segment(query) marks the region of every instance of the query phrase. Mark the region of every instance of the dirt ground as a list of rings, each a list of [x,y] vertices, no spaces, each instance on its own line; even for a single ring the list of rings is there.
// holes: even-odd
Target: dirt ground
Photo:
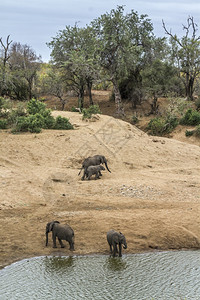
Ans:
[[[68,117],[76,129],[65,131],[44,130],[39,134],[27,134],[14,135],[6,131],[0,131],[0,233],[0,268],[19,259],[42,255],[71,255],[68,243],[64,249],[59,248],[53,249],[50,234],[48,247],[45,246],[45,231],[46,223],[53,220],[57,220],[61,223],[68,223],[75,231],[75,250],[72,254],[109,254],[109,248],[106,239],[106,232],[112,228],[123,233],[126,237],[128,246],[124,253],[133,253],[146,251],[200,248],[200,146],[199,141],[185,138],[179,127],[173,135],[173,139],[149,136],[135,126],[107,115],[97,115],[89,122],[83,121],[79,113],[53,111],[54,116],[59,115]],[[104,171],[100,180],[82,181],[78,173],[84,158],[96,154],[103,154],[108,159],[108,163],[111,173]]]

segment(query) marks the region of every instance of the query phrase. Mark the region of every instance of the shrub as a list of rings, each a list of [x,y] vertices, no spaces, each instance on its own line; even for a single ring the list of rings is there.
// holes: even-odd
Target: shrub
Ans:
[[[147,129],[151,135],[161,135],[161,136],[168,133],[172,132],[172,131],[178,124],[179,123],[177,117],[172,115],[168,115],[166,119],[164,118],[159,118],[159,117],[151,119],[151,120],[148,124]]]
[[[8,124],[7,120],[3,119],[1,120],[0,118],[0,129],[6,129]]]
[[[0,117],[7,118],[9,114],[11,108],[11,104],[10,100],[6,99],[5,99],[2,97],[0,97]]]
[[[73,125],[68,121],[70,120],[64,117],[58,116],[55,121],[54,128],[52,129],[56,129],[60,130],[64,129],[65,130],[73,129]]]
[[[158,118],[153,118],[153,120],[152,118],[148,124],[147,129],[151,135],[162,135],[164,131],[165,122],[164,119]]]
[[[164,132],[167,133],[168,133],[172,132],[175,127],[179,124],[179,122],[178,118],[174,115],[168,115],[165,121],[165,128]]]
[[[11,109],[8,115],[7,119],[9,124],[11,125],[15,123],[16,123],[17,117],[22,116],[26,116],[27,114],[26,112],[24,103],[19,103],[16,108],[17,109]]]
[[[31,115],[33,115],[37,113],[42,114],[43,114],[46,109],[46,105],[43,103],[35,99],[32,99],[28,102],[27,107],[27,112]]]
[[[137,116],[132,116],[132,120],[131,118],[132,124],[137,124],[139,121]]]
[[[41,115],[37,113],[33,115],[23,116],[17,117],[16,124],[12,131],[13,132],[29,132],[27,131],[34,133],[32,132],[37,133],[41,132],[42,127],[43,129],[44,123],[44,117]]]
[[[79,112],[81,111],[73,106],[71,108],[71,112]]]
[[[82,111],[83,115],[83,119],[90,119],[93,113],[94,114],[101,114],[101,113],[100,109],[98,105],[90,105],[88,109],[84,108]]]
[[[192,136],[195,132],[195,130],[186,130],[185,133],[186,136],[189,137],[187,136]]]
[[[200,112],[196,111],[197,110],[188,109],[184,116],[183,117],[180,121],[180,124],[185,125],[193,125],[191,126],[199,125],[200,123]]]

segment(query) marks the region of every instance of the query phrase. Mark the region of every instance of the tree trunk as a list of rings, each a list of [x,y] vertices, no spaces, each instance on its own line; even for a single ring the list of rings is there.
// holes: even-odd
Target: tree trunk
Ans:
[[[115,100],[116,110],[116,114],[120,117],[124,117],[125,115],[124,108],[122,104],[122,101],[120,91],[116,80],[114,79],[112,80],[114,91]]]
[[[87,81],[87,85],[88,91],[89,101],[90,105],[94,105],[92,97],[92,82],[89,78]]]
[[[81,87],[79,89],[78,106],[80,109],[83,109],[84,103],[84,87],[82,84]]]
[[[194,84],[194,77],[189,75],[189,73],[187,73],[186,76],[186,87],[185,85],[186,91],[186,96],[188,101],[193,101]]]

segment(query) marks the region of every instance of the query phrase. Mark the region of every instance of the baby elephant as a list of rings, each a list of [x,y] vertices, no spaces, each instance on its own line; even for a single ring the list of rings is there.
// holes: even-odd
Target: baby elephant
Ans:
[[[61,246],[61,248],[63,248],[65,247],[63,243],[62,244],[62,240],[66,240],[69,244],[70,245],[70,249],[69,250],[73,251],[74,249],[74,232],[72,228],[68,225],[60,225],[60,222],[56,221],[52,221],[52,222],[47,223],[46,228],[46,247],[48,244],[48,234],[51,230],[52,231],[53,247],[53,248],[57,248],[56,243],[56,236]]]
[[[106,169],[101,165],[97,165],[93,166],[90,166],[88,167],[86,172],[86,176],[88,179],[89,181],[92,175],[95,175],[95,179],[99,179],[101,177],[99,177],[101,173],[101,172],[99,171],[104,170]],[[84,171],[85,173],[85,170]]]
[[[120,232],[116,232],[115,230],[109,230],[107,233],[107,240],[110,247],[110,251],[114,258],[116,255],[116,253],[119,253],[119,257],[123,256],[122,255],[122,243],[124,249],[127,249],[127,245],[125,236]],[[117,244],[119,246],[117,248]],[[119,250],[118,252],[118,248],[119,247]],[[112,248],[113,246],[113,250]]]

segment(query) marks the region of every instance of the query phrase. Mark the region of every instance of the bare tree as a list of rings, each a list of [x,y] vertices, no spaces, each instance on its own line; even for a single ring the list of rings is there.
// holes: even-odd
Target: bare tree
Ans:
[[[9,41],[10,35],[8,35],[6,40],[6,44],[4,44],[2,38],[0,38],[0,43],[3,49],[1,72],[1,75],[2,79],[0,79],[0,95],[3,96],[6,94],[6,65],[8,61],[10,58],[9,51],[9,47],[13,40]]]
[[[172,48],[172,57],[174,60],[174,62],[179,69],[181,76],[180,76],[184,81],[186,96],[188,100],[193,100],[193,97],[195,81],[200,72],[200,36],[197,35],[198,25],[194,21],[193,17],[189,16],[187,20],[187,24],[182,26],[184,31],[185,31],[185,35],[179,39],[176,34],[172,34],[171,30],[169,31],[166,27],[164,21],[162,21],[165,32],[170,37],[170,41]]]

